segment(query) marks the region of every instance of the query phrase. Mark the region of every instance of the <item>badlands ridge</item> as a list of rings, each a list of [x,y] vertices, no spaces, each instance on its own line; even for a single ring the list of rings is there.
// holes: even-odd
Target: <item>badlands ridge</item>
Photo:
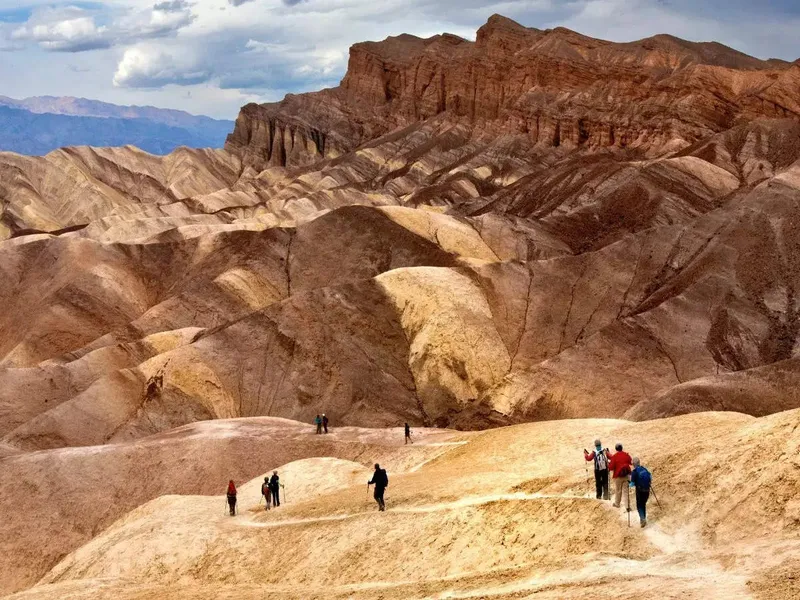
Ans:
[[[406,35],[352,46],[347,74],[339,87],[243,108],[224,150],[177,150],[164,158],[125,148],[65,148],[37,158],[0,152],[0,487],[1,592],[32,598],[367,597],[592,598],[601,592],[630,597],[656,589],[662,598],[721,597],[788,598],[797,593],[800,392],[800,63],[755,59],[720,45],[661,36],[619,45],[560,29],[537,31],[493,15],[472,42],[446,34],[425,40]],[[589,496],[580,450],[599,434],[609,446],[620,439],[652,468],[662,507],[653,506],[653,528],[629,531],[623,516]],[[258,512],[258,475],[279,466],[288,481],[289,502],[279,512]],[[377,460],[390,469],[389,512],[378,516],[364,497],[368,465]],[[243,483],[240,517],[224,518],[220,494],[229,477]],[[311,436],[308,423],[321,411],[332,417],[333,435]],[[395,428],[407,421],[422,431],[418,444],[404,448]]]

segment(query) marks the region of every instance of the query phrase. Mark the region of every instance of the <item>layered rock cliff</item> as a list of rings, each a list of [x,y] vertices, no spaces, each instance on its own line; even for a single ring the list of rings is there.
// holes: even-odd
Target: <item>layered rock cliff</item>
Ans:
[[[793,62],[762,61],[716,43],[692,43],[665,34],[629,43],[615,43],[594,39],[563,28],[547,30],[529,29],[497,14],[478,30],[475,43],[447,34],[425,39],[407,35],[356,44],[351,48],[347,73],[338,88],[300,97],[289,97],[281,103],[243,108],[227,147],[243,152],[247,160],[261,167],[307,164],[321,158],[333,157],[395,127],[443,114],[452,121],[523,136],[541,147],[637,148],[654,155],[674,151],[742,121],[762,117],[800,119],[800,66]]]

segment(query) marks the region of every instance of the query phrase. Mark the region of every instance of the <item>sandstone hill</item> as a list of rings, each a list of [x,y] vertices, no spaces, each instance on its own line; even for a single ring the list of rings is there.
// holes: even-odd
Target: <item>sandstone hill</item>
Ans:
[[[733,597],[785,598],[796,589],[769,576],[796,568],[800,316],[800,64],[759,60],[714,43],[690,43],[666,35],[619,45],[560,29],[538,31],[494,15],[471,42],[449,35],[355,44],[341,86],[242,110],[224,150],[179,149],[162,157],[133,148],[68,147],[37,158],[0,152],[0,486],[1,594],[22,591],[20,598],[264,597],[265,587],[286,597],[526,597],[594,597],[613,580],[623,598],[656,587],[663,598],[713,597],[716,588]],[[665,507],[652,531],[628,531],[608,508],[587,498],[580,451],[597,433],[631,442],[655,470]],[[257,513],[257,481],[246,485],[246,515],[224,520],[218,493],[230,477],[243,482],[281,465],[304,500],[273,517]],[[366,466],[378,459],[398,475],[390,526],[372,519],[361,499]],[[397,444],[395,428],[405,423],[428,428],[412,448]],[[337,429],[330,437],[309,437],[308,422],[324,411]],[[272,535],[287,552],[274,564],[266,541]],[[741,447],[752,457],[734,471],[728,461]],[[371,526],[390,542],[383,547],[365,537]],[[293,535],[303,536],[304,557],[289,549]],[[640,581],[630,574],[644,565],[652,575]]]
[[[0,153],[0,268],[7,283],[0,290],[0,434],[7,447],[28,450],[135,439],[199,420],[267,415],[304,420],[326,410],[339,423],[368,426],[411,422],[469,429],[530,420],[582,417],[651,418],[712,408],[761,415],[799,406],[797,361],[800,234],[795,216],[800,198],[800,66],[754,59],[718,44],[688,43],[665,35],[620,45],[560,29],[539,32],[495,15],[479,30],[476,43],[445,35],[423,40],[409,35],[354,46],[342,86],[243,110],[224,150],[180,150],[160,158],[133,148],[65,148],[39,158]]]

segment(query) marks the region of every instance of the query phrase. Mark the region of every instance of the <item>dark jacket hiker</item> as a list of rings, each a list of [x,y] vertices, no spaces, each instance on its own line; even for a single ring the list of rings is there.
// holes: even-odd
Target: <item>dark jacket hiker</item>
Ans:
[[[385,469],[380,468],[379,464],[375,463],[375,470],[372,478],[368,483],[368,485],[375,485],[374,498],[378,504],[379,511],[385,511],[384,493],[386,488],[388,485],[388,476]]]
[[[279,493],[280,489],[280,480],[277,471],[274,471],[272,476],[269,481],[269,487],[272,497],[273,503],[275,507],[280,507],[280,497]]]

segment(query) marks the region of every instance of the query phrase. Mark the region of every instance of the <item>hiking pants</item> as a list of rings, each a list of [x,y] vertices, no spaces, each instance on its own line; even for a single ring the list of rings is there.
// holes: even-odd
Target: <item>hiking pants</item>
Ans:
[[[236,497],[234,496],[229,496],[227,497],[230,513],[230,515],[233,516],[235,515],[236,505]]]
[[[608,477],[609,473],[607,468],[602,470],[595,470],[594,473],[596,485],[596,499],[609,499],[609,482]]]
[[[325,423],[323,422],[324,433],[327,434],[328,432],[328,428],[327,423]]]
[[[316,434],[321,434],[322,432],[322,424],[320,423],[319,422],[316,426]]]
[[[381,511],[385,509],[384,495],[385,489],[384,487],[376,486],[374,490],[374,498],[378,504],[379,508]]]
[[[265,500],[265,510],[269,510],[270,508],[271,496],[271,492],[269,491],[268,490],[266,494],[264,494]]]
[[[630,500],[626,488],[628,484],[628,478],[624,476],[613,478],[613,481],[615,493],[615,498],[614,503],[616,506],[620,506],[623,495],[625,495],[626,509],[630,509]]]
[[[649,498],[650,492],[650,488],[644,488],[636,487],[636,493],[635,491],[637,510],[641,521],[646,521],[646,504]]]
[[[271,491],[273,503],[276,507],[280,506],[279,491],[279,489],[272,489]]]

